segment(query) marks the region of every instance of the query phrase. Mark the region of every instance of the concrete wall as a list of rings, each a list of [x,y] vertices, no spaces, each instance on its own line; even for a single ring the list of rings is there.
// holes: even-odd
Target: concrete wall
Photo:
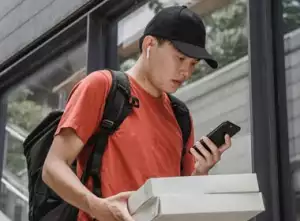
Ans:
[[[0,64],[44,33],[89,1],[90,0],[73,0],[71,1],[59,0],[1,0],[0,4]]]

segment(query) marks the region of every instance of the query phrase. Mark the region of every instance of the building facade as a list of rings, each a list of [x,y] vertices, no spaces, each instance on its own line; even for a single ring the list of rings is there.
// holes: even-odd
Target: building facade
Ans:
[[[233,140],[233,147],[225,153],[221,162],[214,167],[210,174],[257,173],[260,187],[265,199],[266,211],[257,217],[257,221],[293,221],[300,220],[300,35],[300,4],[299,0],[160,0],[75,0],[66,2],[62,0],[2,0],[0,4],[0,165],[1,188],[0,193],[0,218],[15,221],[27,221],[28,206],[27,173],[22,143],[33,128],[53,109],[63,109],[70,91],[74,85],[88,74],[98,69],[111,68],[125,71],[132,66],[139,55],[138,41],[146,24],[158,11],[167,6],[184,4],[202,16],[207,27],[207,38],[208,50],[216,57],[221,65],[215,72],[204,63],[200,63],[191,79],[175,94],[189,106],[194,122],[196,139],[207,133],[224,120],[230,120],[241,126],[242,130]]]

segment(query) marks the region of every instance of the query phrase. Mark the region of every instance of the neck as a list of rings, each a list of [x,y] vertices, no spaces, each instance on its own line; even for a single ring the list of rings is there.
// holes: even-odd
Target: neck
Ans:
[[[142,88],[154,97],[159,97],[162,95],[162,91],[155,87],[150,78],[149,79],[150,74],[147,70],[143,64],[143,59],[144,58],[140,57],[133,67],[127,71],[128,74],[133,77]]]

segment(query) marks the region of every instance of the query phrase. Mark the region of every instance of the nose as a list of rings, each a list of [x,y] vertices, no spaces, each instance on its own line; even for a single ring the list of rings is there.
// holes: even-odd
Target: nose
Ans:
[[[191,71],[187,70],[183,70],[180,72],[181,74],[184,78],[184,80],[187,80],[191,75]]]
[[[181,70],[180,72],[183,77],[184,75],[184,79],[186,80],[191,76],[194,69],[194,68],[195,67],[188,62],[184,62],[186,63],[182,64]]]

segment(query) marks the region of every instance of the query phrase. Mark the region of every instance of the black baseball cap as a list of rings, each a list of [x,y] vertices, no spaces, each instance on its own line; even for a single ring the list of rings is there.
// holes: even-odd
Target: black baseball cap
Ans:
[[[176,49],[185,55],[196,59],[205,60],[207,64],[213,68],[217,68],[218,64],[216,60],[209,54],[205,48],[206,32],[204,24],[201,18],[195,13],[189,9],[185,6],[171,6],[163,9],[155,15],[153,19],[149,22],[144,31],[144,33],[140,41],[140,47],[145,36],[150,35],[156,37],[162,38],[170,41]]]

